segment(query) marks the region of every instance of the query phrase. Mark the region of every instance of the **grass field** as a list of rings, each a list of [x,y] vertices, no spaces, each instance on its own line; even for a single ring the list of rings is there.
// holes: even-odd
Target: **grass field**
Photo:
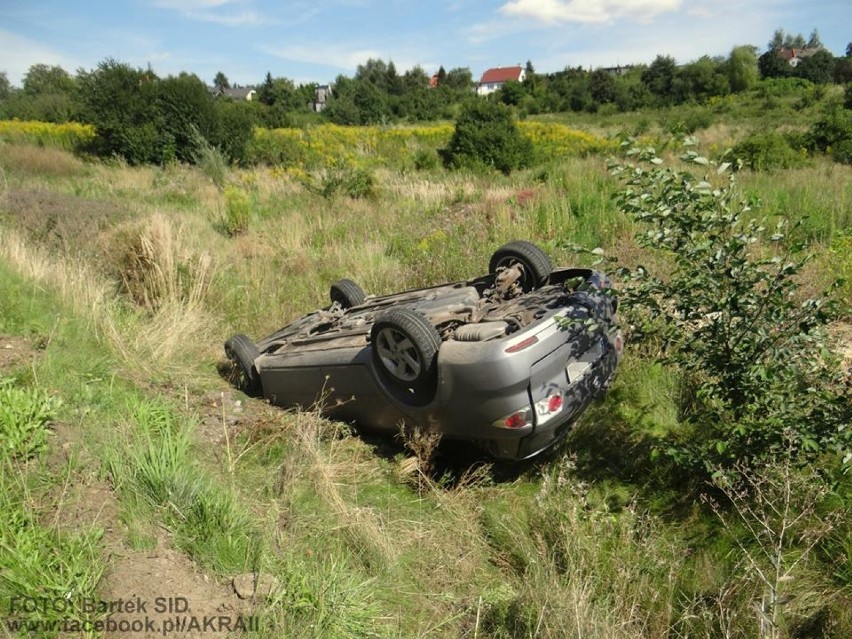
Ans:
[[[80,159],[61,149],[9,142],[0,144],[0,380],[0,401],[24,444],[3,447],[0,499],[5,516],[0,524],[0,605],[27,595],[67,601],[65,607],[3,616],[50,622],[70,618],[106,622],[106,613],[84,609],[85,599],[184,597],[195,614],[249,620],[246,635],[269,637],[837,637],[852,635],[852,482],[838,471],[827,495],[798,490],[801,517],[780,550],[796,565],[785,585],[784,625],[769,631],[760,604],[766,588],[748,563],[762,542],[749,534],[750,520],[681,495],[649,453],[656,436],[677,428],[677,381],[669,370],[629,351],[608,398],[588,410],[564,445],[537,461],[509,466],[414,455],[415,443],[369,438],[311,412],[282,411],[241,395],[219,374],[224,339],[236,331],[259,337],[326,302],[330,282],[348,276],[372,293],[386,293],[483,272],[493,249],[511,239],[535,240],[559,263],[582,261],[569,246],[599,247],[629,266],[649,259],[633,240],[634,224],[611,200],[617,186],[602,154],[551,153],[551,160],[507,177],[373,163],[376,145],[354,146],[346,165],[303,163],[297,172],[274,166],[240,170],[214,164],[137,168]],[[740,187],[759,215],[803,218],[799,234],[816,256],[807,274],[809,287],[818,288],[838,274],[852,278],[852,169],[817,157],[794,169],[739,174]],[[698,148],[711,155],[734,132],[715,124]],[[425,139],[394,152],[412,155],[438,143]],[[130,623],[139,617],[127,611],[114,617]],[[841,346],[849,347],[849,332],[840,326]]]

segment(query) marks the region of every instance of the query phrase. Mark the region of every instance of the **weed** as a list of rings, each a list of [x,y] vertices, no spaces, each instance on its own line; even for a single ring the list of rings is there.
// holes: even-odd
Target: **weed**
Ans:
[[[757,586],[754,604],[759,638],[776,639],[788,636],[792,618],[806,615],[809,607],[821,607],[826,602],[809,596],[796,587],[807,565],[811,552],[837,525],[840,512],[820,512],[820,505],[825,501],[829,488],[815,470],[801,471],[793,457],[794,445],[791,441],[791,448],[778,460],[755,469],[743,463],[735,465],[732,472],[719,471],[714,483],[727,500],[727,508],[713,501],[713,508],[739,549],[745,578],[754,580]]]
[[[200,132],[195,125],[191,125],[191,139],[195,147],[193,156],[196,164],[202,174],[209,178],[219,191],[224,191],[228,172],[228,158],[220,149],[212,145]]]
[[[252,199],[244,190],[232,186],[228,186],[224,188],[225,210],[224,215],[221,221],[221,228],[226,235],[233,236],[243,233],[247,231],[252,217]]]
[[[119,276],[123,289],[137,305],[150,310],[156,310],[172,305],[184,305],[191,308],[198,307],[204,298],[213,276],[212,257],[207,252],[196,255],[187,254],[182,250],[181,231],[176,231],[169,220],[161,215],[154,215],[142,228],[130,227],[121,233],[117,245]]]
[[[3,443],[2,450],[3,458],[26,459],[41,452],[45,449],[49,432],[49,423],[59,405],[59,400],[50,396],[40,389],[28,389],[16,387],[14,379],[0,379],[0,439]]]

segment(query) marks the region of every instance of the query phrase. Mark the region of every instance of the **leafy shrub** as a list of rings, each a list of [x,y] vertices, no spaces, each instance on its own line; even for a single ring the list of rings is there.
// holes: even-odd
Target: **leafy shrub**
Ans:
[[[732,151],[733,156],[742,161],[743,165],[754,171],[762,171],[783,168],[791,168],[801,163],[801,155],[794,150],[786,137],[774,132],[753,134],[735,146]]]
[[[528,166],[532,160],[532,143],[520,133],[514,121],[511,110],[504,105],[487,100],[472,100],[464,106],[456,122],[455,130],[447,148],[443,152],[445,162],[449,168],[493,168],[507,174],[516,169]]]
[[[341,193],[355,199],[370,197],[375,193],[375,179],[372,173],[367,169],[342,166],[329,169],[322,177],[320,191],[324,197],[329,198]]]
[[[666,451],[675,460],[700,473],[710,468],[728,467],[737,460],[764,458],[792,445],[796,452],[807,456],[822,451],[848,452],[852,435],[845,426],[851,417],[849,405],[843,399],[843,383],[838,366],[826,355],[823,328],[833,318],[834,306],[830,292],[802,301],[797,278],[809,257],[801,257],[801,246],[782,247],[787,224],[781,223],[768,235],[761,222],[748,215],[749,206],[741,201],[727,163],[718,167],[716,178],[697,176],[665,167],[652,148],[632,149],[628,153],[643,164],[614,164],[611,169],[626,185],[619,195],[619,204],[642,225],[635,241],[672,269],[665,277],[641,268],[620,271],[627,282],[622,298],[638,342],[650,340],[661,361],[676,366],[683,381],[681,419],[688,432],[680,439],[673,439]],[[689,151],[681,160],[708,167],[710,161]]]
[[[812,127],[809,136],[812,149],[830,154],[838,162],[852,164],[852,111],[842,108],[837,104],[828,109],[818,121]]]
[[[58,401],[39,389],[27,389],[16,387],[12,379],[2,379],[0,383],[0,440],[0,451],[4,457],[25,459],[39,453],[46,447],[49,432],[48,425],[58,405]]]
[[[300,173],[299,178],[304,187],[311,192],[327,198],[331,198],[341,194],[356,199],[373,197],[376,192],[376,183],[374,175],[368,168],[350,166],[345,160],[337,159],[328,169],[315,173]]]
[[[415,169],[421,171],[432,170],[438,167],[439,159],[435,152],[430,150],[421,149],[415,154],[414,161]]]
[[[813,89],[813,83],[806,79],[795,77],[786,77],[782,78],[769,78],[765,79],[756,86],[755,91],[759,97],[765,98],[770,97],[799,96],[804,92]]]

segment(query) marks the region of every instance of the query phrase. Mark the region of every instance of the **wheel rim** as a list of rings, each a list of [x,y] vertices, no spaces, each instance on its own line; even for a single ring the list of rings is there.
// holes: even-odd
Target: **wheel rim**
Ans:
[[[376,349],[383,366],[397,379],[408,382],[415,381],[420,374],[422,367],[420,355],[410,338],[402,332],[388,327],[379,331],[376,342]]]
[[[521,288],[525,291],[529,291],[533,289],[536,283],[533,279],[534,276],[532,272],[523,261],[513,258],[506,257],[497,263],[497,267],[509,268],[515,265],[519,266],[522,274],[521,281]]]
[[[250,383],[250,378],[248,373],[232,349],[226,349],[226,355],[232,364],[231,377],[231,382],[240,389],[243,390],[249,387]]]

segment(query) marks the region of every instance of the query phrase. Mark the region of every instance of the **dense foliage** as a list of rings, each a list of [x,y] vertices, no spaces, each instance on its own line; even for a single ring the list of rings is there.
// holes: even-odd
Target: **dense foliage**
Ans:
[[[237,161],[243,160],[245,146],[251,134],[253,121],[240,104],[212,100],[205,84],[195,76],[186,74],[160,79],[150,71],[145,71],[108,59],[92,71],[79,73],[79,120],[95,125],[96,135],[89,149],[100,156],[120,156],[131,164],[160,163],[176,160],[188,162],[194,159],[197,149],[196,138],[199,134]]]

